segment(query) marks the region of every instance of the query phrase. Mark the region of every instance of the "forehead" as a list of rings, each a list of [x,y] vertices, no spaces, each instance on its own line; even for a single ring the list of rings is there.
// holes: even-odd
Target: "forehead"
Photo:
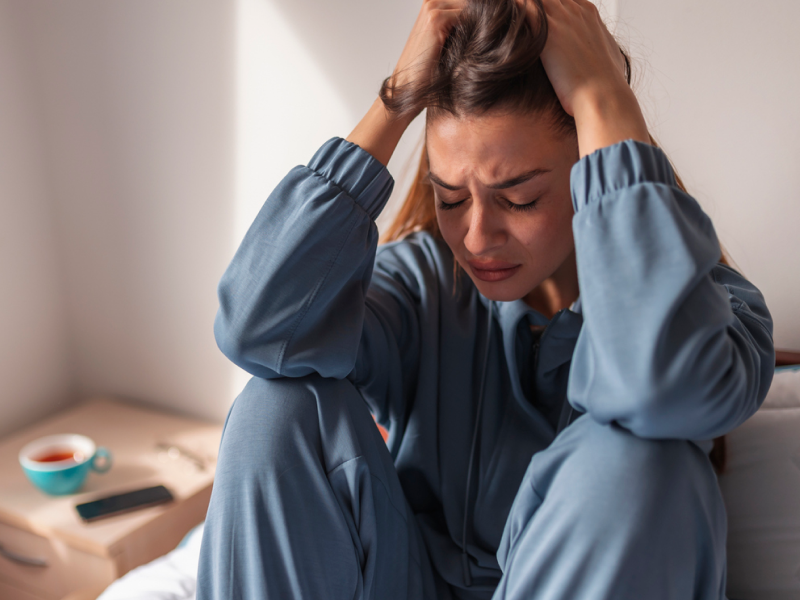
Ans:
[[[554,133],[550,119],[539,114],[524,115],[504,113],[490,113],[482,116],[458,117],[448,115],[439,117],[427,123],[426,130],[428,157],[431,171],[446,181],[456,184],[465,183],[464,179],[476,179],[486,185],[534,168],[546,168],[555,170],[567,163],[572,164],[574,140]]]

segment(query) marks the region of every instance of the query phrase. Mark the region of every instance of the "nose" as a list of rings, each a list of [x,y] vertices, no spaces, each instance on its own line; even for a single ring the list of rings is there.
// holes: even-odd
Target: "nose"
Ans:
[[[471,204],[469,211],[469,228],[464,239],[464,245],[468,252],[474,256],[484,256],[503,246],[506,241],[506,234],[501,217],[495,213],[487,200],[482,198],[476,198]]]

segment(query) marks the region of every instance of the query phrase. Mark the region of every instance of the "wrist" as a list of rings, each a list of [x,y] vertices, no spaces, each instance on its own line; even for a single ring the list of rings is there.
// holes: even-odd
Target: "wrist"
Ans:
[[[378,96],[366,114],[346,139],[364,149],[386,167],[401,137],[413,118],[397,118],[389,112]]]

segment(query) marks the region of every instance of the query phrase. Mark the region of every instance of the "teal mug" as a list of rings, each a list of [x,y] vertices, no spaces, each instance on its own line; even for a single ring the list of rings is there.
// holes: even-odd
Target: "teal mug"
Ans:
[[[111,453],[104,447],[96,447],[95,443],[88,437],[76,434],[60,434],[42,437],[27,444],[19,451],[19,461],[27,477],[37,488],[50,495],[62,495],[74,493],[82,486],[90,470],[103,474],[111,468]]]

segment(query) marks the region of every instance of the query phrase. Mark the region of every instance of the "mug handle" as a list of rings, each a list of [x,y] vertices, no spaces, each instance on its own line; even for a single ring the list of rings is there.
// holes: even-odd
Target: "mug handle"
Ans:
[[[98,473],[105,473],[112,467],[112,454],[104,447],[98,447],[94,455],[91,460],[91,468]],[[98,467],[97,460],[102,459],[102,464]]]

